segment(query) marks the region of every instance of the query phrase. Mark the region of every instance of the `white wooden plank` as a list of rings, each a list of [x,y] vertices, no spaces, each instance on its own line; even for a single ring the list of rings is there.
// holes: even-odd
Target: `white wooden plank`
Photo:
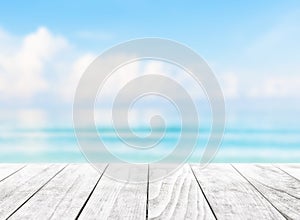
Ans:
[[[54,165],[39,164],[35,165],[29,165],[9,178],[5,179],[4,181],[0,182],[0,219],[4,219],[8,217],[36,193],[38,189],[39,189],[50,179],[62,169],[66,165]]]
[[[0,182],[16,173],[17,172],[25,166],[24,164],[0,164]]]
[[[98,180],[101,174],[88,164],[74,164],[69,166],[60,173],[54,178],[30,200],[11,217],[11,219],[75,219]],[[103,165],[104,168],[107,165]]]
[[[147,189],[147,184],[148,168],[146,164],[137,166],[128,167],[128,174],[127,172],[128,181],[124,182],[112,179],[104,175],[101,179],[79,217],[79,219],[140,219],[146,219]],[[119,165],[112,164],[107,167],[108,172],[113,172],[111,171],[120,172]],[[137,179],[145,181],[142,183],[132,183],[131,181]]]
[[[279,168],[285,172],[292,176],[300,181],[300,164],[275,164],[273,165]]]
[[[192,168],[213,210],[218,219],[285,219],[261,194],[231,166],[227,164],[210,164],[205,168],[201,168],[195,165]]]
[[[264,164],[254,165],[241,164],[237,164],[233,166],[240,171],[242,175],[262,193],[282,214],[288,218],[295,219],[300,219],[300,182],[296,179],[287,174],[279,169],[271,165]]]
[[[215,219],[213,214],[208,205],[189,166],[187,164],[173,174],[168,176],[161,180],[152,182],[153,177],[159,176],[159,175],[163,176],[167,173],[167,169],[166,165],[160,164],[155,165],[150,165],[149,189],[149,193],[148,212],[149,219]]]

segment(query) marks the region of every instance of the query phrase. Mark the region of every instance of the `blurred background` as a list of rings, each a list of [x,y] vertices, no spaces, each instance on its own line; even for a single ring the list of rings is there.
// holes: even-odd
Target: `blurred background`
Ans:
[[[300,40],[300,2],[295,0],[280,1],[276,0],[214,1],[119,1],[95,2],[53,1],[46,2],[32,1],[10,1],[0,3],[0,162],[85,162],[77,144],[72,121],[72,107],[75,90],[80,77],[91,62],[105,50],[121,42],[137,38],[154,37],[172,39],[190,47],[204,58],[213,70],[223,90],[226,101],[226,129],[222,144],[213,162],[300,162]],[[110,101],[115,88],[122,86],[132,75],[163,72],[181,81],[197,100],[204,135],[209,133],[210,115],[205,100],[202,104],[203,91],[197,91],[189,78],[180,78],[183,74],[155,61],[125,67],[107,86],[103,97]],[[172,137],[163,144],[167,147],[177,140],[176,119],[162,100],[156,100],[153,104],[137,106],[131,116],[132,126],[144,131],[148,125],[147,117],[155,113],[163,113],[170,116]],[[117,149],[118,143],[115,138],[110,138],[109,110],[100,99],[94,114],[98,128],[108,128],[106,141]],[[121,157],[135,160],[134,155],[126,155],[119,152]],[[205,146],[205,138],[200,137],[199,148]],[[197,161],[197,155],[193,155],[189,161]]]

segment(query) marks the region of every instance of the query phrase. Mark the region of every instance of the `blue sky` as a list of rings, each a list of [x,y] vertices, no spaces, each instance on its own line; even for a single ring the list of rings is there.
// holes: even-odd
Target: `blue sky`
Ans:
[[[172,39],[187,45],[199,53],[210,65],[219,79],[230,108],[235,106],[229,103],[239,103],[245,110],[252,106],[259,106],[266,111],[270,110],[270,106],[265,107],[262,103],[273,103],[276,108],[283,102],[286,112],[296,114],[300,111],[295,106],[299,98],[298,89],[300,85],[300,42],[300,1],[283,1],[262,1],[128,1],[83,2],[65,1],[51,1],[47,2],[31,1],[21,2],[11,1],[0,3],[0,97],[2,109],[2,120],[15,117],[16,111],[24,119],[34,115],[40,120],[54,117],[48,115],[58,115],[63,111],[69,115],[72,97],[78,79],[88,64],[99,54],[104,50],[118,43],[135,38],[150,37],[158,37]]]
[[[227,116],[227,132],[224,138],[225,146],[220,152],[220,161],[278,161],[299,161],[299,157],[300,93],[300,1],[294,0],[193,1],[45,1],[26,1],[4,1],[0,3],[0,137],[1,161],[15,161],[25,156],[30,160],[35,157],[39,161],[44,158],[57,160],[75,157],[81,159],[81,154],[75,146],[75,139],[72,129],[72,108],[74,93],[78,82],[86,67],[103,51],[121,42],[137,38],[156,37],[171,39],[186,45],[193,49],[207,61],[217,77],[225,95]],[[139,74],[146,74],[165,71],[165,66],[152,62],[144,64],[141,72],[141,66],[137,65],[126,66],[110,79],[104,92],[104,100],[113,100],[112,94],[129,80]],[[145,123],[154,114],[164,113],[166,119],[173,117],[167,106],[159,104],[161,100],[154,105],[159,109],[149,108],[143,103],[139,104],[147,108],[131,112],[133,121]],[[170,71],[170,76],[184,84],[186,89],[197,97],[199,90],[187,79]],[[102,124],[111,119],[109,108],[105,108],[100,106],[95,113],[96,123]],[[204,105],[199,102],[201,120],[209,117],[201,111]],[[23,133],[13,128],[25,128]],[[42,152],[43,156],[31,154],[35,152]]]
[[[220,51],[226,50],[227,54],[239,51],[260,36],[290,17],[295,23],[299,17],[300,3],[296,1],[272,1],[267,1],[189,1],[185,2],[177,1],[89,1],[89,3],[69,1],[58,1],[44,2],[34,1],[18,2],[12,1],[1,3],[0,14],[0,23],[1,27],[15,34],[20,35],[29,33],[41,26],[45,26],[54,32],[62,34],[81,48],[94,49],[94,43],[98,44],[101,50],[121,41],[139,37],[151,36],[169,38],[185,43],[208,56],[221,56]],[[87,42],[84,36],[90,36],[91,42]]]

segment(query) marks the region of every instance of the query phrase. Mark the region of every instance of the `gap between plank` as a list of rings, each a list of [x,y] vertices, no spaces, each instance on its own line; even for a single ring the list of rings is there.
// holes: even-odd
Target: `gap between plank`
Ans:
[[[148,208],[149,204],[149,179],[150,173],[149,175],[150,171],[150,168],[148,163],[147,169],[148,167],[147,174],[147,194],[146,209],[146,220],[148,220],[148,214],[149,206]]]
[[[5,180],[13,175],[21,170],[27,166],[28,165],[24,165],[24,166],[15,171],[7,176],[1,180],[0,181],[1,182]]]
[[[8,219],[14,214],[23,206],[34,196],[44,187],[54,178],[65,169],[68,165],[68,164],[61,169],[53,176],[45,183],[35,192],[24,202],[14,211],[5,219]]]
[[[189,166],[196,181],[206,201],[212,213],[216,220],[218,219],[214,211],[213,210],[212,206],[211,205],[208,200],[208,199],[205,194],[203,189],[200,184],[200,183],[197,178],[195,174],[193,169],[189,163]]]
[[[296,177],[292,175],[286,171],[277,166],[273,164],[271,165],[273,166],[280,170],[286,174],[300,182],[300,180]]]
[[[236,172],[244,178],[258,193],[265,199],[266,199],[266,201],[280,213],[285,219],[289,220],[290,219],[275,206],[273,204],[261,191],[248,180],[248,178],[247,178],[232,164],[230,164]]]
[[[109,165],[110,164],[107,164],[100,176],[92,190],[87,198],[85,202],[81,208],[75,219],[77,220],[86,206],[88,202],[96,188],[101,179]]]

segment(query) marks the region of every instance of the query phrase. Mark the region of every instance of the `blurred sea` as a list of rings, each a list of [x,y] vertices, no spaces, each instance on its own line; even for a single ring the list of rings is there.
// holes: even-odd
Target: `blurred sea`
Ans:
[[[213,161],[216,162],[300,162],[300,129],[294,128],[267,128],[263,127],[249,128],[231,127],[226,129],[223,140],[218,152]],[[85,158],[79,148],[73,128],[54,128],[28,129],[20,129],[2,130],[0,136],[0,162],[86,162]],[[171,153],[177,142],[180,134],[180,129],[174,128],[169,128],[164,139],[154,150],[148,151],[144,151],[140,154],[136,154],[134,150],[122,146],[123,143],[115,136],[113,131],[108,129],[99,129],[102,139],[109,148],[109,150],[119,157],[125,160],[135,162],[149,162],[157,160]],[[189,159],[189,162],[197,162],[206,143],[209,132],[209,129],[202,129],[199,133],[199,140],[194,152]],[[146,135],[148,131],[143,128],[139,128],[134,131],[140,135]],[[96,142],[95,140],[91,139],[91,143]],[[190,141],[186,141],[187,146]],[[137,145],[139,144],[137,139]]]

